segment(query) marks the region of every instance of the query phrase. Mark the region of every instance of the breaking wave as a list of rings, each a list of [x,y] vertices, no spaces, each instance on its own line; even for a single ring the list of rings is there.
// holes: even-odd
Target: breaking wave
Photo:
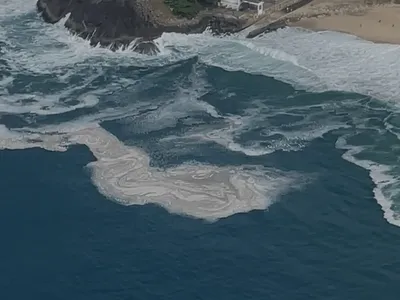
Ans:
[[[220,38],[207,34],[187,35],[168,33],[155,40],[162,52],[153,58],[129,51],[111,51],[99,47],[91,48],[89,43],[71,35],[63,27],[63,22],[53,25],[42,23],[35,11],[35,1],[6,1],[0,8],[0,124],[0,148],[40,147],[53,151],[64,151],[73,143],[86,144],[98,160],[90,165],[94,183],[103,194],[124,204],[158,203],[170,211],[212,220],[255,209],[265,209],[282,194],[305,183],[305,175],[259,166],[219,166],[189,162],[166,168],[150,167],[150,155],[137,147],[137,142],[145,136],[147,148],[160,147],[172,155],[185,155],[202,145],[217,145],[227,152],[236,152],[248,157],[268,155],[276,151],[300,151],[313,140],[333,131],[339,135],[336,147],[345,151],[343,158],[368,170],[375,185],[375,197],[384,211],[385,218],[391,223],[400,226],[398,185],[400,173],[396,153],[400,126],[398,110],[400,89],[397,83],[400,73],[399,46],[369,43],[350,35],[328,32],[314,32],[297,28],[286,28],[248,41],[240,35]],[[104,130],[99,124],[112,121],[123,129],[121,136]]]

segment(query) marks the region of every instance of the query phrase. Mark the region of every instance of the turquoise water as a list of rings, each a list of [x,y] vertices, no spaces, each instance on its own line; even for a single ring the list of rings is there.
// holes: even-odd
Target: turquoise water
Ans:
[[[2,299],[40,298],[45,299],[259,299],[397,299],[399,292],[399,176],[399,120],[398,103],[400,99],[398,46],[373,44],[344,34],[288,28],[250,41],[241,37],[217,38],[206,35],[164,34],[157,42],[162,50],[158,57],[145,57],[127,51],[111,52],[106,49],[90,48],[87,43],[68,34],[61,26],[43,24],[34,11],[34,1],[7,1],[0,9],[0,185],[0,213],[2,272],[0,276],[0,295]]]

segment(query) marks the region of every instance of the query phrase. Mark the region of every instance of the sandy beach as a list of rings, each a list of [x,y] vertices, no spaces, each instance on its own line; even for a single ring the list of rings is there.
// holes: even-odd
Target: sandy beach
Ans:
[[[337,31],[352,34],[374,42],[400,44],[400,4],[389,3],[385,4],[368,4],[363,0],[349,0],[345,1],[341,0],[315,0],[309,4],[285,16],[290,19],[289,26],[296,26],[318,31],[325,30]]]

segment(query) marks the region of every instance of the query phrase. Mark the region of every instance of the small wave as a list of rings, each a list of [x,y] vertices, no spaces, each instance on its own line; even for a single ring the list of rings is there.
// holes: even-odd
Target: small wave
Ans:
[[[390,223],[397,226],[400,226],[400,213],[398,209],[398,199],[400,199],[400,175],[394,173],[393,167],[368,160],[363,159],[359,159],[355,156],[366,149],[360,146],[353,146],[348,144],[345,137],[340,137],[335,145],[339,149],[347,150],[342,157],[346,160],[363,168],[369,171],[369,175],[375,185],[374,191],[374,196],[384,213],[384,218]]]
[[[400,89],[396,83],[400,74],[400,63],[398,59],[400,49],[397,45],[376,44],[348,35],[331,32],[314,32],[292,28],[285,28],[262,36],[257,39],[247,40],[237,36],[220,38],[207,35],[185,35],[170,33],[162,35],[163,44],[180,49],[183,53],[199,55],[200,60],[210,65],[219,67],[229,71],[242,71],[253,74],[261,74],[273,77],[301,88],[316,92],[321,92],[330,90],[354,92],[379,98],[383,100],[400,101]]]
[[[286,28],[249,40],[239,35],[216,37],[208,33],[189,35],[166,33],[155,41],[161,50],[160,54],[152,57],[139,54],[129,50],[110,51],[100,47],[91,47],[89,43],[69,33],[64,27],[65,19],[55,25],[45,24],[34,13],[36,1],[7,0],[0,8],[0,37],[2,61],[7,68],[0,80],[0,112],[19,115],[28,114],[33,128],[24,128],[16,133],[0,125],[0,148],[42,147],[51,150],[64,151],[69,144],[64,141],[65,136],[87,144],[91,143],[89,132],[98,136],[98,143],[115,138],[97,128],[100,121],[121,119],[126,121],[125,127],[133,133],[143,133],[176,127],[179,121],[191,128],[178,134],[165,137],[159,141],[212,142],[234,151],[250,156],[267,155],[275,151],[298,151],[311,141],[337,129],[373,130],[383,134],[387,131],[394,133],[400,132],[396,127],[380,128],[366,112],[371,108],[355,103],[347,107],[341,99],[337,106],[348,115],[344,118],[328,112],[322,103],[319,108],[295,104],[275,106],[261,100],[247,99],[246,108],[233,113],[224,113],[204,98],[216,87],[205,79],[204,65],[251,74],[261,74],[291,84],[297,88],[315,92],[336,91],[353,92],[375,97],[383,102],[400,103],[400,89],[397,83],[400,73],[399,46],[375,44],[348,35],[331,32],[315,32],[293,28]],[[395,206],[398,176],[390,164],[357,159],[357,151],[364,153],[365,148],[356,148],[339,140],[337,146],[347,150],[345,158],[369,170],[376,187],[375,195],[385,211],[385,217],[394,224],[398,224]],[[183,213],[206,217],[211,206],[217,208],[211,215],[219,217],[256,208],[267,207],[279,193],[274,186],[281,183],[287,187],[286,173],[274,180],[275,169],[267,176],[251,173],[248,178],[261,178],[266,187],[271,188],[273,196],[265,198],[255,197],[241,208],[222,200],[217,203],[204,196],[204,206],[196,212],[197,204],[183,204]],[[176,209],[175,204],[162,204],[156,196],[133,197],[132,193],[108,182],[101,182],[101,178],[93,177],[103,192],[121,199],[123,203],[154,202]],[[217,183],[224,183],[227,195],[234,195],[226,182],[230,171],[242,174],[242,170],[229,167],[222,169],[198,165],[194,167],[185,165],[175,170],[186,172],[216,172]],[[181,78],[170,76],[177,67],[197,57],[193,69]],[[165,192],[175,187],[161,170],[149,170],[147,166],[143,168],[171,185],[163,187]],[[158,84],[169,89],[160,93],[152,92],[161,74],[174,79]],[[126,151],[135,158],[137,149],[128,149],[116,140],[117,149],[101,149],[109,151]],[[259,189],[255,192],[253,186],[241,191],[237,190],[240,200],[245,193],[261,195]],[[63,120],[56,124],[49,122],[51,115],[62,115]],[[200,194],[205,194],[198,184],[184,183]],[[141,73],[140,68],[153,71],[153,75]],[[94,153],[103,146],[92,143]],[[70,111],[77,112],[72,116],[64,117]],[[21,86],[28,78],[31,84]],[[46,83],[39,87],[35,80]],[[98,175],[105,170],[95,168]],[[391,153],[388,146],[383,152]],[[242,181],[236,181],[240,186],[244,186]],[[86,132],[79,137],[75,133]],[[145,161],[149,157],[141,154]]]
[[[250,41],[246,41],[245,43],[244,41],[240,44],[244,45],[250,49],[261,54],[265,56],[270,57],[276,60],[284,62],[288,62],[294,65],[295,66],[311,71],[307,68],[299,64],[298,59],[294,56],[289,54],[284,51],[267,47],[263,46],[261,47],[257,46],[254,42]]]
[[[235,152],[240,152],[248,156],[261,156],[270,154],[276,151],[299,151],[314,139],[323,137],[326,133],[340,129],[351,128],[347,121],[335,115],[329,114],[327,102],[318,108],[312,105],[308,105],[299,99],[299,105],[285,108],[276,105],[276,107],[267,101],[247,100],[248,107],[239,115],[228,114],[220,116],[220,122],[214,124],[206,123],[199,124],[188,129],[180,135],[169,136],[159,140],[162,142],[176,142],[183,141],[187,143],[212,142],[224,147],[229,150]],[[247,137],[251,135],[250,142],[242,143],[241,136]],[[245,141],[250,138],[244,138]],[[338,103],[334,105],[342,105]]]
[[[2,2],[0,6],[0,20],[3,19],[8,19],[17,17],[23,15],[25,15],[36,10],[36,0],[2,0]]]
[[[78,104],[65,106],[59,102],[61,95],[52,95],[48,96],[31,94],[13,94],[11,95],[0,96],[0,109],[2,112],[18,114],[31,113],[39,115],[56,115],[86,107],[92,107],[98,104],[98,98],[94,95],[89,94],[78,96],[77,100]]]
[[[221,37],[215,37],[208,33],[187,35],[172,33],[165,33],[155,41],[162,50],[160,55],[150,57],[127,50],[114,52],[100,47],[90,47],[89,42],[70,34],[64,27],[65,19],[57,24],[53,25],[46,24],[35,18],[5,27],[6,37],[17,46],[19,51],[7,51],[5,58],[10,65],[15,65],[19,71],[24,68],[32,72],[41,72],[54,73],[59,68],[67,68],[94,58],[101,58],[101,64],[114,64],[117,58],[119,65],[126,64],[141,66],[160,66],[197,56],[205,63],[229,70],[238,70],[254,74],[261,74],[274,77],[299,87],[319,92],[328,90],[349,91],[377,97],[384,100],[400,101],[400,92],[397,83],[400,73],[400,63],[397,58],[400,50],[399,46],[371,43],[349,35],[332,32],[312,32],[307,30],[292,28],[286,28],[249,40],[238,35]],[[6,15],[15,16],[28,13],[35,9],[35,1],[16,1],[7,0],[0,11],[0,20],[4,20]],[[27,32],[35,40],[25,39],[21,32]]]
[[[4,77],[0,79],[0,86],[1,88],[5,88],[13,83],[13,82],[15,78],[12,76],[4,76]]]

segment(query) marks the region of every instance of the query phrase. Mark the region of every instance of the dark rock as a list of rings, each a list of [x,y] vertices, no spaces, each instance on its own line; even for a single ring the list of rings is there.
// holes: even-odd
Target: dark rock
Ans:
[[[137,42],[133,49],[135,51],[139,53],[146,54],[154,55],[160,52],[156,45],[151,41],[141,41]]]
[[[217,16],[213,16],[209,22],[209,26],[211,30],[214,34],[229,34],[237,32],[243,28],[241,27],[243,27],[241,23],[238,19],[221,15],[215,15]]]
[[[65,27],[75,34],[85,39],[89,39],[92,45],[100,45],[114,50],[121,47],[126,47],[133,42],[139,37],[144,37],[147,39],[153,39],[159,37],[163,31],[162,27],[158,27],[134,5],[136,1],[132,0],[47,0],[38,0],[37,5],[38,10],[45,21],[51,23],[56,23],[69,14],[70,14],[65,23]],[[144,48],[149,49],[151,47],[139,47],[141,53],[145,52]],[[154,53],[154,47],[149,53]]]
[[[132,43],[135,44],[132,49],[141,53],[154,54],[158,52],[154,43],[147,42],[156,39],[164,32],[195,33],[199,33],[204,31],[208,26],[216,34],[236,32],[242,27],[242,23],[238,19],[221,15],[205,15],[201,18],[192,21],[184,20],[178,24],[170,25],[160,24],[159,21],[152,18],[151,1],[137,0],[37,0],[37,6],[38,10],[45,21],[51,23],[56,23],[69,14],[69,16],[64,25],[72,32],[85,39],[89,39],[92,45],[100,45],[114,50],[120,48],[125,48]],[[139,37],[141,42],[135,42]]]
[[[64,0],[66,1],[58,0],[50,0],[46,1],[37,1],[37,8],[38,10],[41,14],[44,20],[49,23],[56,23],[62,19],[70,10],[70,7],[77,1],[75,0]]]

